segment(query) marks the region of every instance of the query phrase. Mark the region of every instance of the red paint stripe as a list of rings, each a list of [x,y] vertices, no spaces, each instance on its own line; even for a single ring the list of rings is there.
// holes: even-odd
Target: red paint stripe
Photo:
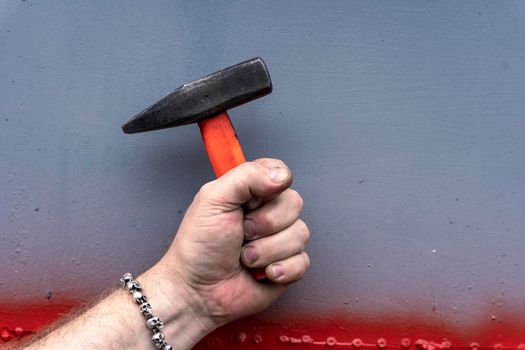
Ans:
[[[62,301],[61,303],[50,301],[49,302],[38,304],[21,303],[13,305],[0,305],[0,339],[6,341],[22,337],[27,335],[51,323],[64,315],[68,314],[72,309],[82,305],[78,302]]]
[[[199,343],[196,349],[200,350],[209,349],[230,349],[240,346],[245,349],[261,349],[270,350],[306,346],[311,350],[329,348],[363,350],[373,349],[382,350],[412,350],[466,349],[470,350],[481,349],[516,349],[525,350],[525,318],[506,316],[504,322],[496,322],[469,329],[453,329],[440,325],[432,324],[419,315],[404,317],[396,315],[383,315],[383,321],[369,320],[348,313],[334,312],[329,315],[325,314],[306,315],[280,318],[275,322],[251,318],[228,325],[213,333]]]
[[[246,349],[262,349],[269,350],[305,346],[312,350],[328,348],[363,350],[375,349],[380,350],[404,350],[474,349],[516,349],[525,350],[525,317],[511,314],[500,316],[498,322],[488,322],[482,320],[479,327],[467,329],[455,329],[426,322],[421,315],[404,316],[394,315],[383,315],[382,321],[366,319],[357,315],[339,312],[331,312],[299,316],[282,315],[281,317],[272,316],[272,320],[258,318],[249,318],[228,325],[212,333],[196,346],[197,350],[211,349],[224,350],[239,347]],[[36,305],[19,305],[15,307],[0,304],[0,339],[4,341],[20,338],[52,322],[80,304],[76,302],[50,302]]]

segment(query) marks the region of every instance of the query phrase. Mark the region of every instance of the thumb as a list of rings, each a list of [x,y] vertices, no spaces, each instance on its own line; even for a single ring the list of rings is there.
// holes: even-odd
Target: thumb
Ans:
[[[246,203],[253,198],[259,198],[266,200],[273,198],[277,196],[291,185],[292,181],[292,174],[288,167],[282,162],[278,160],[267,160],[264,165],[256,162],[246,162],[229,171],[221,177],[205,185],[202,190],[207,200],[215,205],[220,205],[226,211],[234,210]]]

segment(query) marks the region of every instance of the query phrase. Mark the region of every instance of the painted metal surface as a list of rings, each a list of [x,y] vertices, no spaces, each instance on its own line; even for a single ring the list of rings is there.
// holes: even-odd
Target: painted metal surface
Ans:
[[[117,281],[124,270],[138,273],[155,262],[169,245],[182,214],[200,185],[213,177],[197,129],[191,126],[128,137],[119,128],[126,119],[182,83],[250,57],[263,56],[272,74],[274,94],[230,112],[248,159],[267,156],[283,158],[295,172],[295,188],[303,194],[306,204],[304,216],[313,233],[309,249],[313,262],[309,275],[269,311],[254,318],[248,329],[223,330],[224,345],[244,331],[250,345],[267,349],[293,345],[279,342],[281,335],[296,339],[307,333],[317,342],[333,336],[345,344],[357,337],[372,345],[382,336],[395,345],[405,336],[443,342],[442,336],[467,348],[471,341],[514,348],[525,339],[524,233],[525,223],[525,5],[521,2],[318,2],[164,2],[148,3],[108,2],[92,3],[27,1],[0,1],[0,288],[4,294],[0,316],[2,335],[16,336],[16,326],[28,331],[61,310],[89,300]],[[259,333],[264,344],[251,341]],[[285,321],[302,314],[301,321]]]

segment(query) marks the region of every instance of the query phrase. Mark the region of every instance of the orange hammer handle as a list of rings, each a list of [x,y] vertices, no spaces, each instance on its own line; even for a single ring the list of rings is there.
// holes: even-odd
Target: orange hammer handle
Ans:
[[[225,173],[235,167],[245,162],[246,160],[232,124],[227,113],[225,112],[211,118],[208,118],[198,122],[204,144],[216,177],[220,177]]]
[[[216,177],[219,177],[233,168],[245,162],[246,160],[234,129],[227,112],[224,112],[213,117],[198,122],[204,144]],[[252,269],[252,274],[258,281],[266,278],[264,269]]]

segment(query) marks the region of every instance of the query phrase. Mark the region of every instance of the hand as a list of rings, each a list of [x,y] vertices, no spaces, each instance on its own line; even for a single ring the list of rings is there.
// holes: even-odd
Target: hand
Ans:
[[[304,249],[309,237],[309,229],[299,217],[304,202],[299,194],[289,188],[292,181],[291,172],[283,162],[273,159],[261,159],[242,164],[216,180],[204,185],[195,197],[193,202],[187,211],[171,247],[155,268],[162,270],[165,275],[171,279],[179,292],[182,286],[186,297],[199,305],[194,312],[214,328],[236,319],[261,311],[271,305],[284,291],[287,285],[302,278],[309,265],[309,258]],[[264,268],[269,281],[256,281],[247,269]]]
[[[168,251],[158,263],[138,277],[138,281],[145,287],[148,301],[152,303],[154,314],[164,321],[163,330],[168,341],[174,348],[183,350],[190,349],[201,339],[215,328],[238,318],[261,311],[273,303],[284,291],[287,285],[302,278],[309,265],[309,259],[304,250],[309,234],[307,226],[298,218],[304,202],[298,193],[289,189],[292,179],[289,169],[279,160],[261,159],[240,165],[218,179],[203,186],[188,209],[174,241]],[[41,333],[28,344],[26,349],[77,349],[143,349],[151,346],[151,333],[130,297],[128,292],[119,289],[80,315],[50,333]],[[259,282],[254,279],[248,269],[263,266],[270,281]]]

